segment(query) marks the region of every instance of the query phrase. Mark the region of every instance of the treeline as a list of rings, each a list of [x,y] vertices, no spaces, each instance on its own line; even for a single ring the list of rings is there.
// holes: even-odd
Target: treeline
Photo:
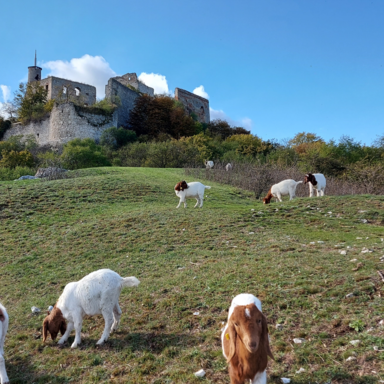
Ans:
[[[9,171],[18,167],[28,167],[32,169],[40,166],[59,165],[68,169],[76,169],[97,166],[110,166],[183,167],[204,167],[204,160],[211,160],[215,162],[257,165],[271,165],[281,168],[294,167],[301,172],[320,172],[330,177],[353,179],[363,172],[374,177],[382,177],[381,169],[384,163],[384,136],[379,137],[370,147],[344,135],[338,142],[331,140],[327,142],[315,134],[303,132],[295,135],[291,140],[284,142],[264,140],[241,127],[231,127],[226,121],[214,120],[208,124],[200,123],[195,116],[186,114],[182,104],[168,96],[151,96],[143,95],[137,98],[126,127],[112,127],[104,131],[98,143],[90,139],[75,139],[59,148],[39,148],[32,137],[23,140],[19,137],[14,137],[6,142],[0,142],[0,171],[7,169],[9,179]],[[18,105],[24,105],[26,112],[47,110],[43,90],[33,91],[20,87]],[[91,107],[103,109],[111,113],[118,103],[112,104],[107,100],[103,100]],[[0,135],[9,127],[10,121],[0,118]],[[23,101],[32,95],[36,98],[37,106],[29,102]],[[16,113],[22,113],[19,108]]]

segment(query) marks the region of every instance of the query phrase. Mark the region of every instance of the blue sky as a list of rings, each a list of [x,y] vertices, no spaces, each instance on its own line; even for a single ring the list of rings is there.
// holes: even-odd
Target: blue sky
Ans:
[[[262,138],[282,140],[303,131],[315,133],[328,140],[346,135],[370,145],[377,135],[384,135],[384,51],[382,45],[384,34],[384,0],[303,0],[199,1],[172,0],[108,1],[68,0],[64,2],[40,0],[36,2],[15,0],[9,1],[1,0],[0,5],[1,22],[0,27],[1,45],[0,102],[4,102],[3,96],[11,98],[20,81],[26,80],[27,67],[33,65],[34,49],[38,50],[38,64],[44,67],[43,77],[53,74],[96,85],[100,96],[107,77],[128,72],[144,73],[148,82],[162,92],[167,89],[173,93],[175,86],[209,96],[212,116],[226,118],[233,124],[243,125]]]

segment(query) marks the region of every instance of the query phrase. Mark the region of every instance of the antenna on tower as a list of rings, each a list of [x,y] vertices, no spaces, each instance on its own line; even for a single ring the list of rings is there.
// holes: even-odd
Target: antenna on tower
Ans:
[[[35,51],[35,60],[34,65],[36,68],[37,63],[36,50]]]

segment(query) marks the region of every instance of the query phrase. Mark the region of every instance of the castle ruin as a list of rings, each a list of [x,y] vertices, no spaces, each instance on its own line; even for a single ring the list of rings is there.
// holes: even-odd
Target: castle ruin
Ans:
[[[130,113],[134,106],[136,98],[143,94],[154,97],[154,89],[141,82],[135,73],[128,73],[124,75],[110,78],[105,88],[105,97],[114,102],[118,97],[119,106],[111,116],[100,115],[78,105],[91,106],[96,102],[96,87],[90,85],[52,76],[42,79],[42,68],[36,65],[36,53],[35,56],[35,65],[28,67],[28,83],[38,81],[47,91],[48,99],[60,100],[62,104],[55,104],[50,114],[41,121],[34,121],[24,126],[20,123],[15,123],[4,135],[4,140],[16,135],[26,136],[30,135],[34,136],[38,144],[54,146],[65,143],[76,138],[91,138],[98,141],[103,131],[108,128],[114,126],[118,127],[127,125]],[[182,89],[175,88],[175,99],[182,103],[187,113],[196,117],[199,122],[208,124],[210,120],[209,107],[209,100]]]

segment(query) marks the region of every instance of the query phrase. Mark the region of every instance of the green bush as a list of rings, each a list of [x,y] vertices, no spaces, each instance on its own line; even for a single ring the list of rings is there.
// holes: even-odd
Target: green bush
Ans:
[[[102,151],[102,147],[96,144],[94,140],[87,138],[85,139],[75,139],[65,144],[63,152],[61,156],[62,161],[65,168],[72,169],[88,168],[92,167],[109,166],[111,165],[107,158]]]
[[[137,141],[137,136],[135,132],[131,130],[127,130],[121,127],[119,128],[114,127],[110,127],[103,131],[100,140],[100,144],[109,148],[117,149],[129,143],[133,143],[133,142]]]
[[[23,167],[27,167],[32,168],[34,165],[34,160],[32,154],[27,150],[20,151],[10,150],[12,151],[3,150],[1,156],[0,167],[9,168],[15,168],[18,166]]]
[[[16,166],[18,167],[12,168],[6,168],[0,167],[0,181],[8,181],[15,180],[22,176],[29,175],[33,176],[36,172],[35,168]]]

